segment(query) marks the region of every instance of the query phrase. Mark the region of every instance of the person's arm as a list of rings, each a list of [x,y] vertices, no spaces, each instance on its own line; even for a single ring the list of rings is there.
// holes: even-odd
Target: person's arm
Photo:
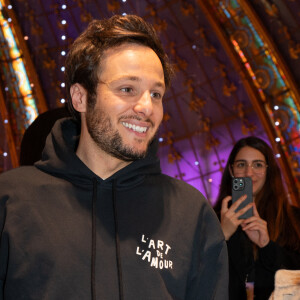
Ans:
[[[199,217],[198,229],[195,235],[195,247],[192,260],[191,270],[189,278],[189,282],[187,287],[186,300],[201,299],[228,300],[228,261],[227,246],[220,225],[218,218],[208,205],[203,210]]]
[[[300,269],[300,253],[295,252],[288,249],[284,247],[282,247],[276,242],[271,241],[264,247],[259,249],[259,258],[264,267],[269,270],[275,272],[279,269],[294,269],[292,270]]]

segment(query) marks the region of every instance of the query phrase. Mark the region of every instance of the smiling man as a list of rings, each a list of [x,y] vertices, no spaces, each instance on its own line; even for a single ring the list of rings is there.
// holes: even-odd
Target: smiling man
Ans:
[[[163,114],[162,98],[165,92],[164,71],[161,63],[157,55],[151,48],[139,44],[128,42],[105,51],[101,63],[101,72],[99,76],[99,83],[96,89],[95,101],[91,101],[84,87],[78,83],[73,84],[70,89],[73,107],[82,114],[81,139],[76,153],[87,165],[93,171],[103,179],[108,177],[134,160],[145,157],[149,145],[152,141],[162,120]],[[103,162],[108,165],[103,169]]]
[[[57,121],[47,139],[42,159],[33,166],[12,170],[0,175],[0,226],[1,232],[0,255],[0,299],[126,299],[130,300],[151,299],[227,299],[228,272],[226,244],[216,215],[201,193],[189,185],[161,173],[157,150],[156,134],[163,117],[163,97],[169,85],[172,71],[166,55],[152,26],[139,17],[131,15],[116,16],[109,19],[92,21],[86,30],[75,41],[68,54],[66,62],[66,85],[69,92],[69,107],[74,117]]]

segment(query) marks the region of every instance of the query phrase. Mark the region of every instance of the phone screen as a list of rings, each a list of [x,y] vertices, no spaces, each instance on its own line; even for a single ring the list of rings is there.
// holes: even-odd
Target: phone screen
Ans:
[[[253,202],[252,191],[252,179],[249,177],[235,177],[233,178],[232,179],[232,204],[236,201],[242,196],[246,194],[247,198],[240,204],[236,211],[240,210],[248,204]],[[252,216],[253,216],[253,209],[252,207],[242,215],[238,218],[241,219],[246,219]]]

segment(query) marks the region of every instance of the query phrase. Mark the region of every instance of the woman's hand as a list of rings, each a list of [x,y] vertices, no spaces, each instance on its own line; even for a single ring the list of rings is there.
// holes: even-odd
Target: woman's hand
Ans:
[[[222,201],[221,214],[221,226],[226,240],[230,240],[228,239],[234,234],[237,229],[239,225],[241,225],[244,220],[242,219],[238,219],[240,216],[244,214],[247,210],[251,208],[253,204],[251,203],[246,206],[242,209],[236,212],[235,211],[239,206],[247,197],[246,195],[241,196],[236,202],[232,204],[230,208],[228,208],[228,203],[231,199],[233,197],[229,196],[225,197]]]
[[[269,242],[270,240],[268,231],[267,227],[267,223],[265,220],[261,219],[259,215],[255,203],[253,206],[253,210],[254,216],[251,217],[243,221],[241,224],[242,229],[243,229],[251,241],[261,248],[266,246]]]

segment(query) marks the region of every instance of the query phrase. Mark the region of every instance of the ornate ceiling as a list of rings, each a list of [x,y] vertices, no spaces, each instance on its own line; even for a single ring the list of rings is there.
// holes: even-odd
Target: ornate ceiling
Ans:
[[[290,89],[299,90],[297,83],[300,79],[300,3],[296,0],[277,1],[257,0],[250,1],[162,0],[115,0],[111,1],[95,0],[14,0],[5,2],[6,6],[5,11],[11,16],[15,15],[16,26],[20,29],[22,41],[29,50],[33,68],[36,72],[35,91],[38,96],[37,86],[40,82],[42,96],[36,97],[37,105],[40,113],[47,109],[63,106],[66,95],[63,70],[65,54],[73,40],[84,30],[91,19],[108,17],[114,14],[138,14],[153,24],[157,30],[170,57],[176,68],[176,76],[171,87],[164,99],[164,120],[159,133],[160,147],[159,154],[161,158],[163,172],[188,182],[197,188],[212,202],[216,198],[220,181],[221,173],[233,144],[240,138],[252,134],[263,138],[273,146],[276,153],[280,154],[292,152],[275,145],[273,139],[278,132],[270,124],[275,113],[268,111],[262,102],[256,102],[255,96],[245,82],[252,80],[243,64],[237,61],[241,58],[229,42],[233,33],[240,47],[249,48],[249,57],[257,64],[257,56],[266,62],[262,55],[263,46],[254,45],[257,40],[250,42],[249,24],[243,24],[245,18],[237,25],[239,2],[249,5],[242,11],[256,16],[254,25],[265,29],[264,33],[256,32],[257,36],[268,42],[283,62],[294,85]],[[2,171],[14,166],[9,159],[8,134],[4,129],[3,113],[0,125],[0,152],[8,155],[0,159]],[[268,91],[271,82],[274,78],[262,68],[257,68],[256,79],[266,96],[275,94]],[[13,128],[17,156],[19,150],[20,140],[24,131]],[[15,115],[16,109],[9,104],[10,100],[8,95],[5,99],[9,116]],[[5,96],[5,85],[2,79],[1,88]],[[288,140],[280,130],[282,140]],[[288,173],[295,176],[296,169]],[[288,123],[294,118],[288,115]],[[12,10],[8,9],[8,4],[12,4]],[[233,26],[240,26],[239,31]],[[288,162],[282,167],[290,166]],[[263,101],[271,101],[268,97]],[[295,140],[300,137],[294,135]],[[233,30],[232,34],[227,30]]]

